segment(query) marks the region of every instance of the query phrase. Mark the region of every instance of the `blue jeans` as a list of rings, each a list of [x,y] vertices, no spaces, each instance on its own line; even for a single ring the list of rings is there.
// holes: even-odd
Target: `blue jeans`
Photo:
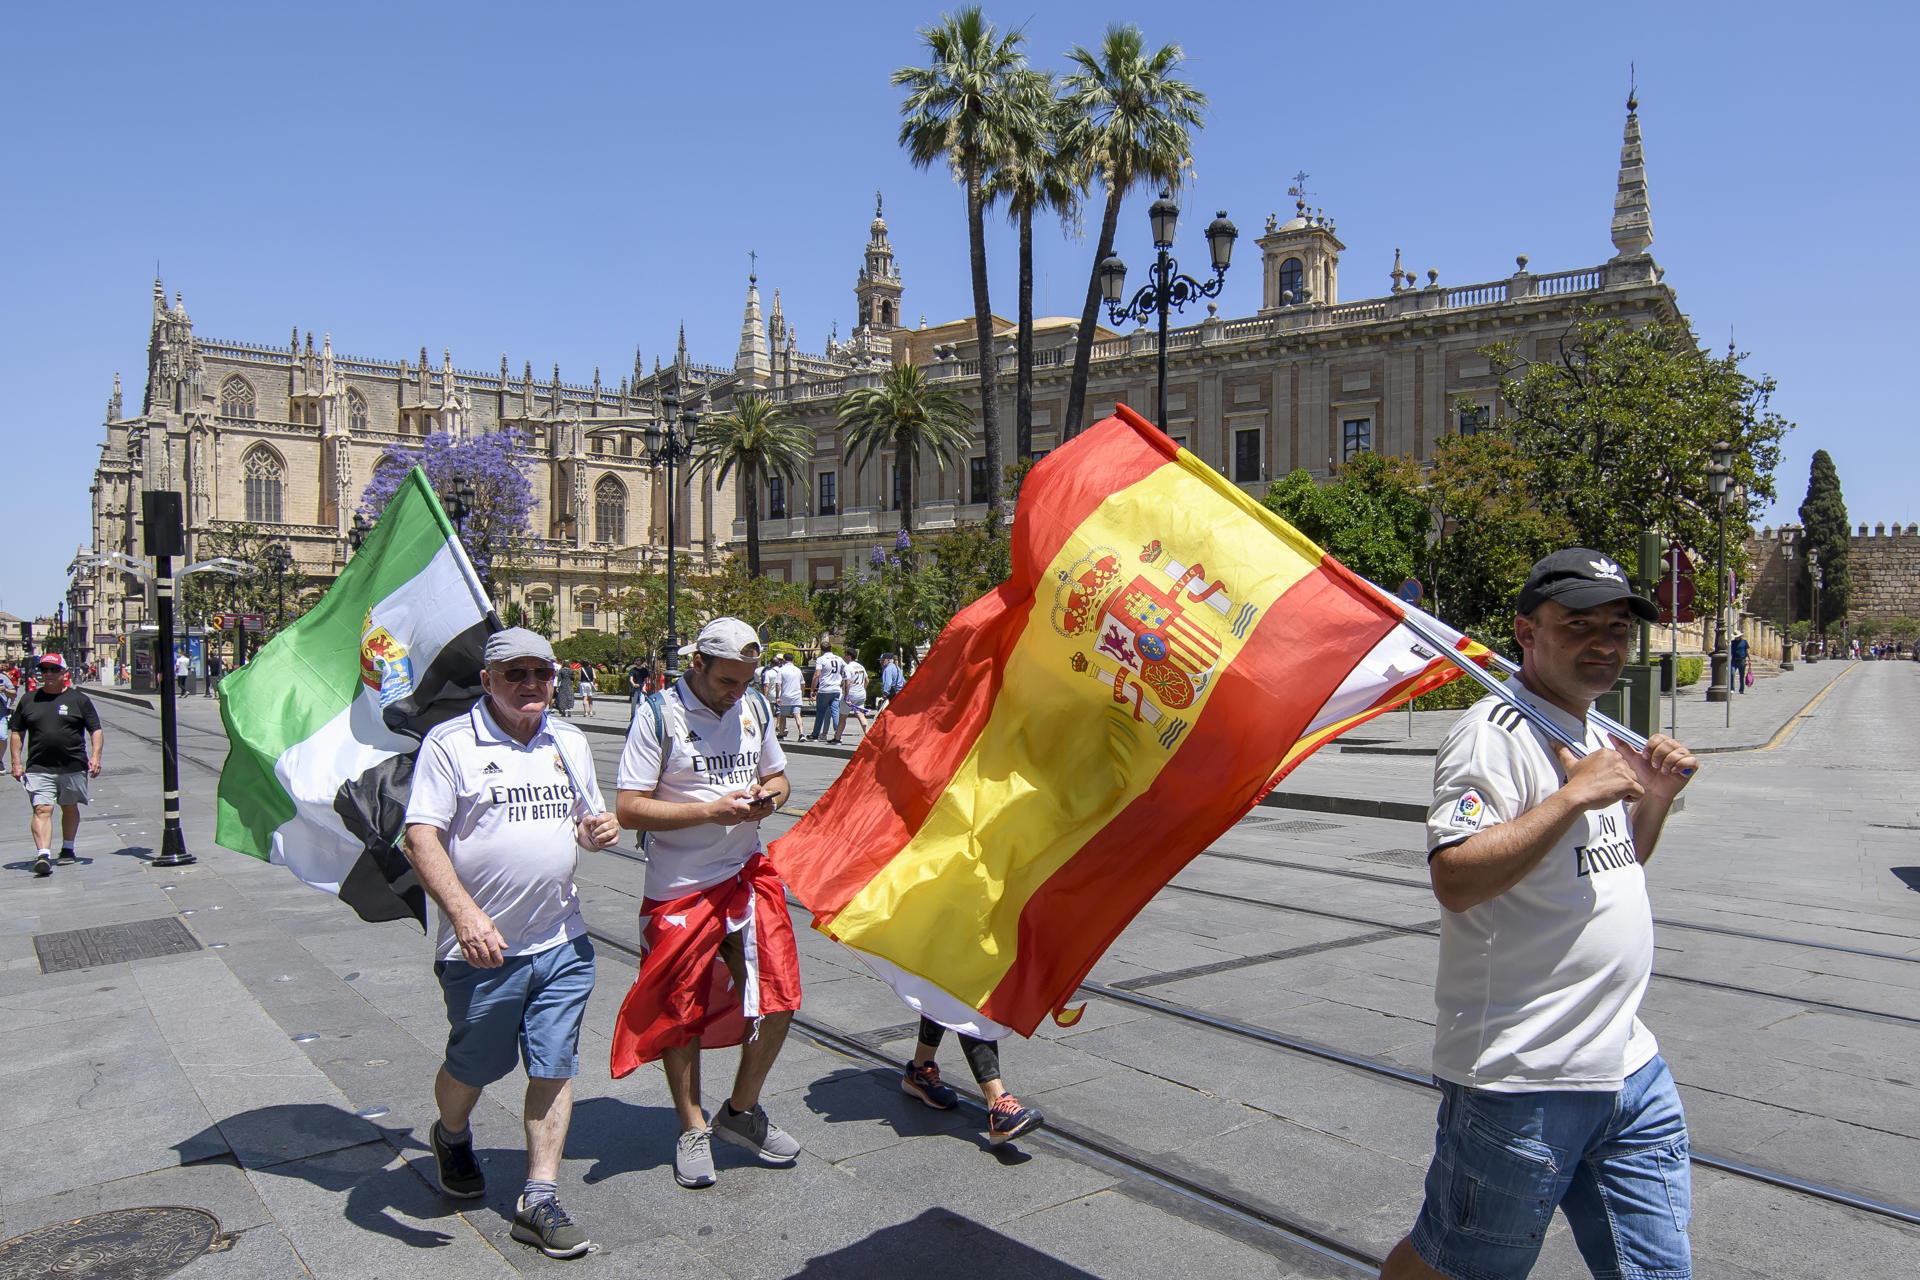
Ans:
[[[1435,1155],[1427,1174],[1423,1207],[1411,1235],[1413,1248],[1430,1267],[1458,1280],[1508,1280],[1529,1274],[1557,1206],[1563,1210],[1588,1268],[1603,1280],[1689,1280],[1691,1196],[1688,1138],[1680,1101],[1667,1065],[1658,1055],[1613,1091],[1498,1092],[1442,1082]]]
[[[813,729],[810,737],[816,740],[823,738],[828,731],[835,728],[837,719],[837,709],[841,694],[838,690],[818,693],[816,700],[816,709]]]

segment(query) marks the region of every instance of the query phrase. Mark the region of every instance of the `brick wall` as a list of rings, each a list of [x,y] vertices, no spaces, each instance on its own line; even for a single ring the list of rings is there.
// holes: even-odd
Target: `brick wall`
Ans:
[[[1849,566],[1851,582],[1849,617],[1888,619],[1900,616],[1920,617],[1920,525],[1861,524],[1849,539]],[[1789,622],[1790,587],[1803,571],[1803,547],[1768,527],[1746,544],[1753,570],[1747,607],[1755,613],[1783,624]]]

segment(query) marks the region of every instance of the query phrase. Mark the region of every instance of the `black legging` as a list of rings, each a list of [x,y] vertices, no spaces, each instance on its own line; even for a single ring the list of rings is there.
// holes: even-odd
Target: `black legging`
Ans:
[[[996,1041],[975,1038],[962,1033],[957,1033],[970,1069],[977,1082],[982,1083],[1000,1078],[1001,1073]],[[937,1048],[947,1030],[942,1026],[924,1017],[920,1021],[918,1041],[932,1048]]]

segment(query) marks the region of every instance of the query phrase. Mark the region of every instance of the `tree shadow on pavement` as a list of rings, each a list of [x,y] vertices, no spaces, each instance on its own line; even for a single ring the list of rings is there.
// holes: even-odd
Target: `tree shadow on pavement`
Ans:
[[[1023,1280],[1092,1280],[1092,1275],[951,1211],[934,1207],[907,1222],[883,1229],[856,1243],[811,1259],[790,1280],[868,1280],[874,1276],[910,1275],[919,1280],[975,1280],[980,1276],[1019,1277]]]
[[[420,1220],[442,1217],[479,1206],[479,1201],[453,1201],[443,1197],[432,1183],[431,1156],[423,1170],[404,1158],[408,1152],[428,1150],[410,1129],[385,1129],[338,1107],[315,1103],[278,1104],[237,1113],[177,1145],[184,1163],[204,1159],[208,1147],[227,1149],[232,1159],[256,1181],[263,1175],[299,1180],[328,1193],[346,1196],[343,1215],[351,1224],[417,1249],[441,1248],[454,1242],[447,1232],[416,1227],[394,1215]],[[266,1145],[275,1137],[289,1138],[284,1159]]]

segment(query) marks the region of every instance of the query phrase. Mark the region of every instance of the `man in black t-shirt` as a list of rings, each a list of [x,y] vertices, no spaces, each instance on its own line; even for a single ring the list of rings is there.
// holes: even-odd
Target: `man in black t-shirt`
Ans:
[[[88,779],[100,774],[103,734],[97,712],[85,694],[68,686],[66,662],[59,653],[48,653],[38,663],[39,688],[24,695],[13,710],[10,721],[11,776],[24,781],[34,807],[30,827],[37,852],[32,868],[36,875],[47,876],[52,873],[51,834],[53,806],[62,808],[62,861],[73,860],[80,806],[88,801]]]

